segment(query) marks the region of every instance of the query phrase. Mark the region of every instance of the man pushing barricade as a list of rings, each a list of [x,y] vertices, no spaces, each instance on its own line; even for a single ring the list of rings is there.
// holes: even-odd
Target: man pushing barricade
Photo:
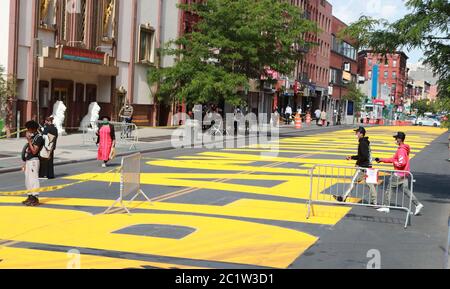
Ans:
[[[404,143],[406,138],[406,134],[402,132],[398,132],[394,137],[398,146],[398,149],[393,158],[385,159],[376,158],[376,163],[392,163],[396,172],[393,173],[390,178],[390,183],[385,193],[384,198],[384,203],[382,208],[377,211],[389,213],[389,208],[393,189],[398,191],[398,188],[402,187],[404,192],[412,201],[416,208],[415,215],[419,215],[424,207],[417,199],[414,195],[409,188],[408,183],[409,183],[408,176],[410,169],[410,161],[409,157],[410,151],[410,146]]]
[[[372,162],[371,155],[370,142],[368,137],[366,137],[366,131],[364,127],[359,127],[358,129],[354,130],[359,141],[358,150],[358,154],[354,156],[349,156],[345,159],[350,160],[357,160],[356,164],[357,168],[356,172],[353,177],[352,181],[349,187],[346,191],[343,196],[334,196],[334,198],[340,202],[345,202],[350,194],[354,188],[355,184],[359,183],[365,180],[367,171],[363,168],[372,169]],[[377,192],[374,184],[368,184],[370,191],[370,202],[372,205],[376,205]]]

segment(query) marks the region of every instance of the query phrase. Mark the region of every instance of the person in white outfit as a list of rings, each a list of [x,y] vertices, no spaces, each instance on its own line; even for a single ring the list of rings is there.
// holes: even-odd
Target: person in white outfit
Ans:
[[[292,113],[292,109],[289,104],[286,108],[285,112],[286,124],[290,124],[290,121]]]

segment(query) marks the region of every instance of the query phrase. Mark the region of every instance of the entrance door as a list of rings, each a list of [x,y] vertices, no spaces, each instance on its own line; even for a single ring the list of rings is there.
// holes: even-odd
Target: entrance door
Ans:
[[[63,102],[66,107],[65,118],[65,120],[63,124],[64,127],[68,127],[70,122],[70,121],[67,116],[69,115],[70,117],[70,114],[68,114],[69,107],[68,98],[68,94],[69,92],[67,88],[55,88],[54,93],[54,102],[55,104],[58,100],[59,101]],[[54,114],[56,113],[55,111]]]
[[[92,84],[87,84],[86,87],[86,101],[88,105],[93,102],[96,102],[97,100],[97,86]]]
[[[65,120],[63,126],[67,128],[69,131],[73,128],[79,125],[75,123],[76,116],[73,110],[73,108],[76,104],[73,99],[73,87],[74,85],[72,81],[64,80],[52,80],[52,88],[51,107],[53,107],[56,101],[62,101],[66,107]],[[53,115],[57,112],[53,111]]]

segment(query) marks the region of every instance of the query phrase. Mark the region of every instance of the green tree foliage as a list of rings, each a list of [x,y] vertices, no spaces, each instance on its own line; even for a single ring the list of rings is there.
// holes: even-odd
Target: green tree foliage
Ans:
[[[416,111],[418,116],[424,116],[425,113],[430,112],[434,112],[433,105],[431,105],[427,99],[423,99],[421,100],[415,101],[411,106],[412,109]]]
[[[407,0],[405,5],[409,8],[410,12],[401,19],[393,23],[389,23],[385,20],[381,19],[374,19],[369,17],[363,16],[358,20],[340,33],[340,37],[348,36],[356,39],[359,47],[363,48],[372,49],[383,54],[390,53],[402,48],[410,49],[419,48],[424,50],[424,64],[430,65],[434,72],[439,78],[439,97],[450,97],[450,37],[449,32],[450,24],[450,2],[447,0]]]
[[[15,78],[9,75],[5,74],[4,68],[0,65],[0,119],[5,119],[5,126],[7,135],[9,136],[11,131],[13,119],[13,113],[12,111],[13,107],[13,103],[17,95],[16,80]]]
[[[354,104],[354,108],[355,112],[361,111],[363,103],[367,97],[357,86],[357,85],[353,82],[348,85],[348,91],[342,98],[343,100],[352,101]]]
[[[294,69],[296,63],[302,56],[302,49],[312,45],[304,41],[304,32],[319,32],[318,28],[313,22],[306,19],[300,9],[288,3],[276,0],[208,0],[201,4],[185,5],[179,5],[181,9],[190,11],[199,16],[201,20],[195,27],[194,31],[166,44],[161,51],[161,56],[171,56],[176,58],[176,62],[173,67],[161,68],[156,67],[149,70],[148,78],[151,85],[158,84],[159,88],[157,95],[159,100],[171,101],[184,99],[188,104],[225,101],[232,104],[238,104],[241,100],[238,91],[247,89],[250,79],[261,79],[269,68],[283,74],[291,73]]]

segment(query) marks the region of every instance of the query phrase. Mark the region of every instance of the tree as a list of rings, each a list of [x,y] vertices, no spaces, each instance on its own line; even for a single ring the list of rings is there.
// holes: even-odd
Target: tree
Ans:
[[[357,112],[361,111],[364,101],[367,97],[366,96],[357,86],[354,82],[353,82],[348,85],[348,92],[341,98],[344,100],[348,101],[352,101],[354,104],[354,111]]]
[[[417,111],[417,115],[420,116],[424,116],[425,113],[430,112],[434,112],[433,109],[434,111],[432,104],[431,106],[429,102],[427,99],[423,99],[421,100],[415,101],[411,106],[412,109]]]
[[[13,103],[17,95],[16,80],[15,78],[11,76],[4,73],[4,68],[0,65],[0,119],[5,119],[5,127],[7,136],[10,137],[13,121]]]
[[[433,71],[439,78],[439,96],[442,98],[450,97],[450,37],[449,33],[450,11],[450,2],[447,0],[407,0],[406,5],[411,12],[399,20],[393,23],[389,23],[385,20],[381,19],[374,19],[369,17],[363,16],[340,33],[340,37],[345,36],[351,37],[357,40],[358,46],[367,48],[383,54],[391,53],[404,48],[408,49],[419,48],[424,50],[424,64],[429,65]]]
[[[161,55],[173,56],[177,59],[173,67],[161,68],[156,67],[149,70],[148,78],[150,85],[159,84],[159,89],[157,95],[159,100],[169,102],[176,100],[183,100],[188,104],[212,102],[218,103],[222,100],[237,105],[242,100],[238,93],[248,88],[250,79],[261,80],[264,76],[270,79],[270,75],[266,72],[269,68],[283,74],[291,73],[294,69],[296,63],[302,56],[301,49],[313,45],[304,40],[303,33],[319,31],[315,23],[306,19],[300,9],[288,3],[275,0],[208,0],[203,3],[187,5],[179,5],[179,8],[193,13],[199,16],[200,21],[195,27],[194,31],[166,44],[160,51]]]

